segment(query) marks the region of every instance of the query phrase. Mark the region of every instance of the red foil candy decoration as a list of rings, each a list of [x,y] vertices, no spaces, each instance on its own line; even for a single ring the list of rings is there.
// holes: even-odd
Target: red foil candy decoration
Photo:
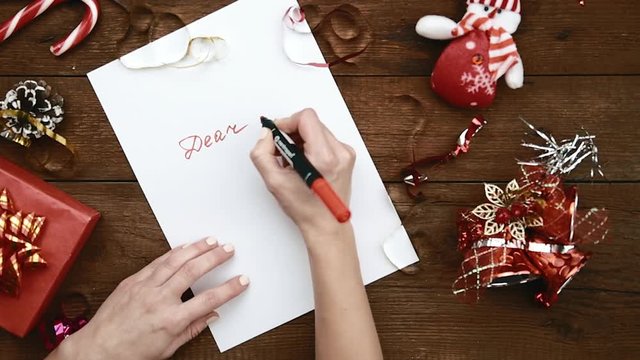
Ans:
[[[40,248],[35,245],[45,221],[45,217],[39,217],[32,213],[25,215],[20,211],[16,212],[6,189],[0,193],[0,292],[4,292],[12,296],[19,296],[22,279],[23,269],[28,268],[41,267],[46,265],[46,261],[40,256]]]
[[[592,209],[585,212],[577,211],[578,195],[575,187],[566,187],[559,176],[551,175],[543,167],[522,167],[522,177],[509,183],[504,191],[495,185],[485,184],[485,192],[489,203],[482,204],[470,211],[464,210],[460,212],[458,220],[459,239],[458,246],[464,257],[461,274],[452,285],[454,294],[466,296],[474,295],[477,302],[480,289],[514,285],[541,279],[545,282],[546,290],[536,295],[536,299],[545,307],[549,307],[557,301],[559,293],[584,266],[592,254],[579,250],[578,245],[598,243],[606,239],[608,232],[608,215],[604,209]]]

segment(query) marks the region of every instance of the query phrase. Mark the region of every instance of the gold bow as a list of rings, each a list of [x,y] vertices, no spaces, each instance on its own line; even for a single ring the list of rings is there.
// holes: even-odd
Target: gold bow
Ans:
[[[33,212],[25,216],[21,211],[15,212],[13,204],[5,188],[0,195],[0,291],[5,292],[13,296],[17,296],[20,290],[22,278],[22,272],[24,268],[31,268],[45,266],[46,262],[40,255],[41,249],[35,245],[45,221],[44,217],[36,216]]]

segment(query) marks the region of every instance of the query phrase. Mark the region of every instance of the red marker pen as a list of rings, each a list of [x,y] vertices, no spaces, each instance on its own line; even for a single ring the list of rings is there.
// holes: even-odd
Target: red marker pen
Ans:
[[[344,223],[350,220],[351,215],[350,211],[329,184],[315,168],[298,148],[290,137],[279,130],[273,121],[261,116],[262,126],[271,130],[274,138],[275,145],[278,150],[311,189],[323,202],[340,223]]]

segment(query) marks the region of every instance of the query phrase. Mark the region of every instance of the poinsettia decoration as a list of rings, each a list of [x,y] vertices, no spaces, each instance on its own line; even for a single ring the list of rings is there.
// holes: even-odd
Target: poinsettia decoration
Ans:
[[[499,234],[506,231],[508,236],[519,242],[525,242],[525,229],[531,227],[538,227],[544,224],[542,217],[532,210],[534,199],[527,196],[516,180],[514,179],[509,183],[504,191],[498,186],[491,184],[485,184],[485,195],[489,202],[481,204],[471,211],[472,213],[480,219],[485,220],[484,229],[485,236],[491,236]]]

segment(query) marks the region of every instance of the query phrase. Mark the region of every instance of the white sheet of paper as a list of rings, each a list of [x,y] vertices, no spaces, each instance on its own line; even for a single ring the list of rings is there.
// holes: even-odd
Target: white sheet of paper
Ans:
[[[295,65],[288,60],[283,52],[283,28],[281,20],[287,9],[297,3],[292,0],[240,0],[188,26],[191,36],[220,36],[228,42],[229,54],[224,60],[186,69],[167,68],[144,70],[128,70],[117,60],[90,73],[89,78],[165,235],[172,248],[214,234],[221,242],[235,244],[236,254],[232,260],[204,277],[192,287],[196,295],[238,274],[247,274],[251,280],[250,288],[238,298],[219,309],[220,319],[210,327],[222,352],[310,311],[313,307],[313,291],[305,245],[296,227],[282,212],[248,157],[261,130],[259,116],[284,117],[306,107],[315,108],[321,118],[338,139],[354,147],[358,156],[354,172],[351,208],[364,281],[368,284],[418,260],[414,250],[337,86],[329,70]],[[171,54],[184,47],[185,33],[179,31],[136,51],[132,56]],[[312,35],[300,35],[300,46],[308,51],[307,58],[323,61],[322,54]],[[195,142],[202,149],[192,152],[189,160],[183,147],[190,148]],[[385,255],[383,245],[393,249],[393,264]]]

